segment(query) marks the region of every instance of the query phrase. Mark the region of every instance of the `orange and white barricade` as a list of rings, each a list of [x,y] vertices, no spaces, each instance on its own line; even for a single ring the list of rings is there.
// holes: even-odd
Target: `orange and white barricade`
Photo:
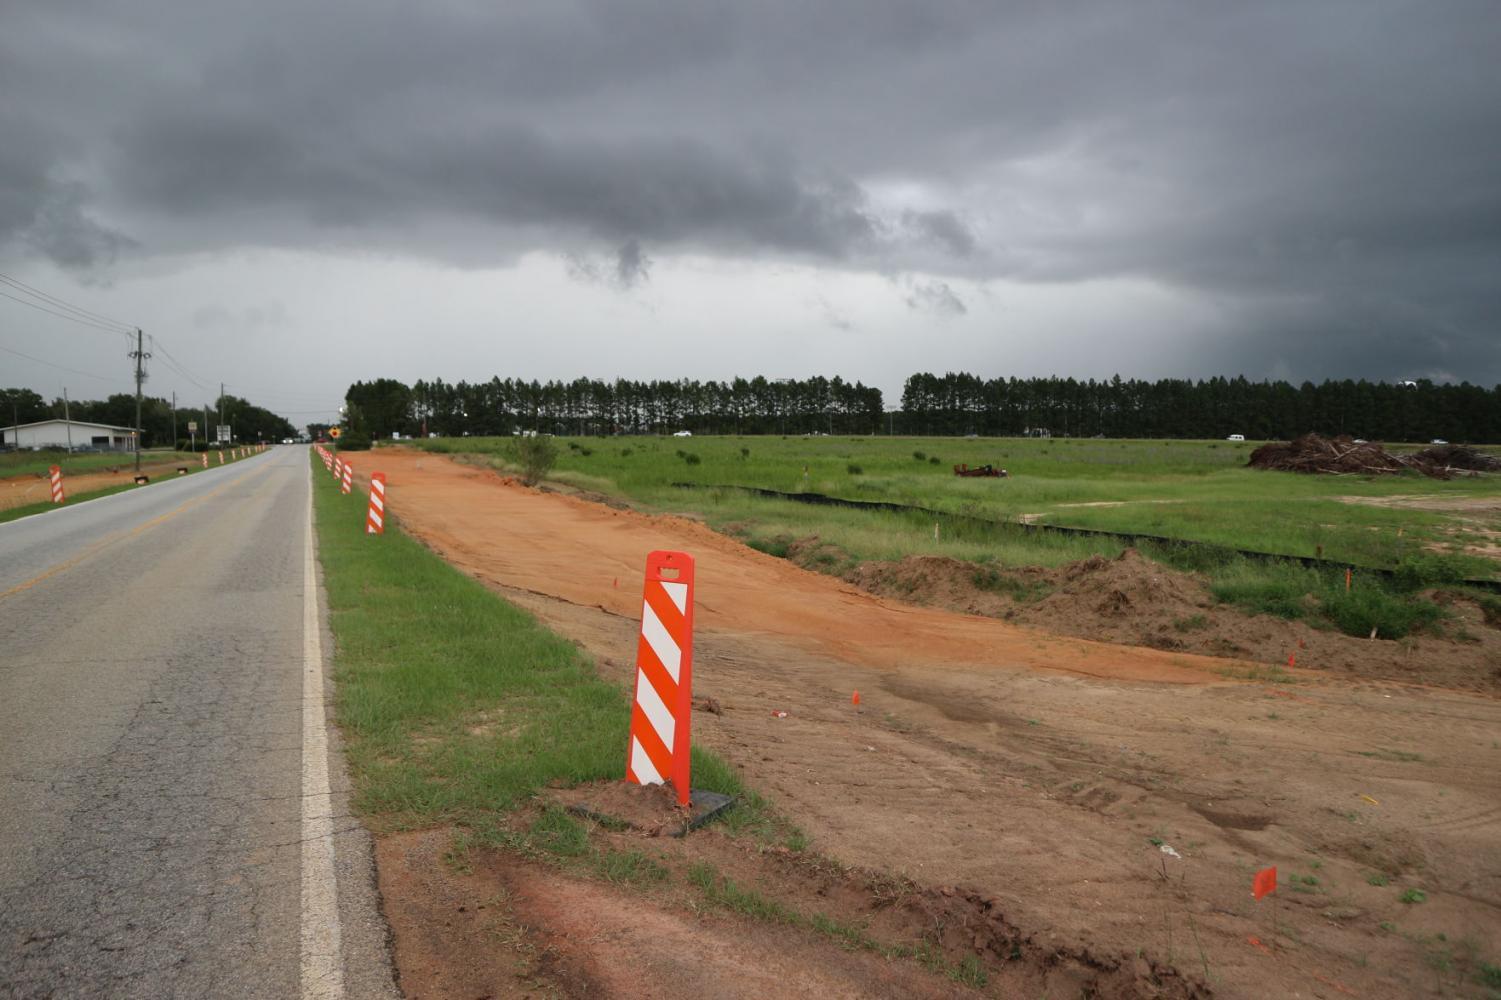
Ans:
[[[342,457],[336,455],[332,463],[331,472],[336,482],[342,480],[342,473],[343,461]]]
[[[386,478],[384,473],[376,472],[371,474],[366,528],[367,534],[384,534]]]
[[[209,465],[207,452],[204,452],[201,456],[201,461],[202,467],[206,469]]]
[[[218,460],[218,464],[223,465],[224,463],[224,453],[222,449],[217,451]]]
[[[65,503],[65,494],[63,485],[62,472],[60,466],[54,465],[49,467],[50,490],[52,502],[58,504]]]
[[[630,725],[626,780],[640,785],[672,782],[680,806],[690,804],[691,688],[694,560],[686,552],[654,551],[647,558],[641,629],[637,653],[637,671]]]
[[[340,483],[341,493],[347,495],[351,492],[352,482],[352,467],[347,461],[342,464],[342,473]]]

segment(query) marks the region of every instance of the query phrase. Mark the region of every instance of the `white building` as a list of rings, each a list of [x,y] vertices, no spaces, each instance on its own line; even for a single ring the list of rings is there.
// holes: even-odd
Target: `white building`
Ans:
[[[112,451],[133,451],[134,432],[131,428],[85,422],[52,419],[0,428],[0,445],[24,449],[65,448],[71,447],[75,450]]]

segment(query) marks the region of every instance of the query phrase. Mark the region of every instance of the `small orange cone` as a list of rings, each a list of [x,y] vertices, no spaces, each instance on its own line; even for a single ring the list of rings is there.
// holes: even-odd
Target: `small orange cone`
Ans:
[[[861,705],[860,693],[856,689],[852,695],[852,704],[857,708]]]
[[[1287,661],[1289,667],[1295,667],[1295,653],[1290,653]]]

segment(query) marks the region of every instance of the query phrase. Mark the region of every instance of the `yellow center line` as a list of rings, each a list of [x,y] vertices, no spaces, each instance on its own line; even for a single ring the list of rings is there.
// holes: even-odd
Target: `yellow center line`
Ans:
[[[110,546],[138,535],[166,521],[192,507],[216,496],[253,475],[261,474],[273,467],[268,465],[249,470],[205,494],[189,499],[174,509],[130,529],[102,539],[72,558],[48,568],[41,573],[0,593],[0,601],[27,590],[44,581],[75,566]]]

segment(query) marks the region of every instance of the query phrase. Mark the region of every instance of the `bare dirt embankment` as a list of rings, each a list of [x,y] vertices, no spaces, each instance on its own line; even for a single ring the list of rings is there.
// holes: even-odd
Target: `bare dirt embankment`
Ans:
[[[1481,962],[1501,963],[1501,702],[1480,695],[1296,670],[1276,685],[1226,680],[1220,670],[1256,675],[1256,663],[1062,637],[992,619],[883,599],[741,546],[689,520],[645,516],[516,486],[489,472],[429,455],[382,450],[373,458],[390,479],[388,508],[411,534],[593,652],[606,675],[628,683],[638,627],[641,567],[650,548],[684,548],[698,559],[697,691],[721,710],[695,713],[695,738],[721,752],[811,836],[814,851],[933,890],[943,887],[993,903],[1027,940],[1069,955],[1143,956],[1206,980],[1217,996],[1484,996],[1475,979]],[[571,934],[568,914],[525,902],[546,898],[546,887],[507,887],[506,878],[531,878],[501,857],[465,881],[416,862],[411,844],[387,842],[382,868],[442,881],[442,892],[517,894],[527,946],[557,949],[556,962],[586,961],[612,933],[606,920],[597,935]],[[1250,873],[1267,863],[1281,870],[1280,893],[1258,905],[1249,898]]]
[[[46,475],[23,475],[0,478],[0,511],[50,500],[50,481]],[[123,457],[120,467],[64,476],[64,486],[67,494],[71,496],[133,483],[135,474],[133,461]],[[164,462],[143,462],[142,472],[153,479],[175,475],[178,466],[186,466],[187,462],[170,461]]]

